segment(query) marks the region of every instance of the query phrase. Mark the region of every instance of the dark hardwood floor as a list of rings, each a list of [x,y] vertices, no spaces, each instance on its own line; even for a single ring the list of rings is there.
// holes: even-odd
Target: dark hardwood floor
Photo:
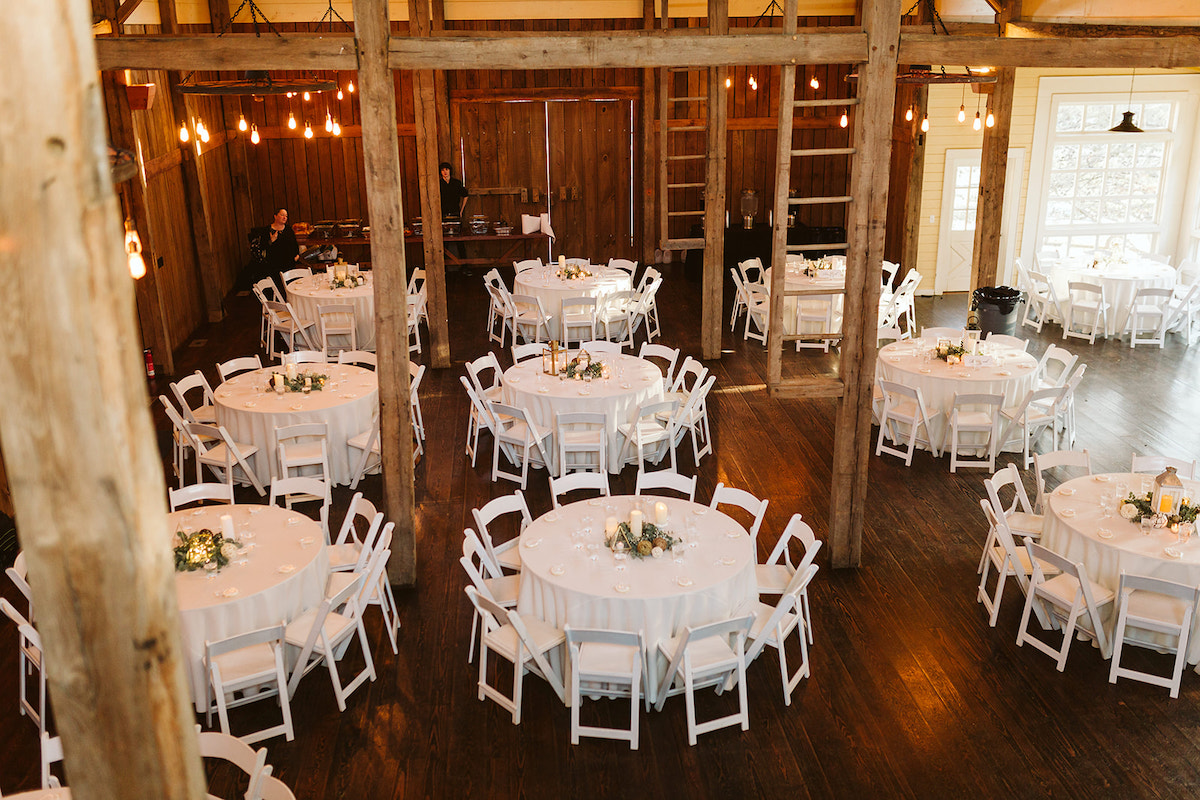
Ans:
[[[471,614],[457,557],[471,508],[514,487],[489,482],[485,455],[473,469],[463,455],[467,402],[458,380],[464,361],[485,351],[486,297],[479,274],[449,276],[453,368],[427,372],[422,393],[429,453],[417,469],[419,585],[397,593],[401,613],[400,654],[392,655],[375,608],[368,616],[379,679],[357,692],[340,715],[324,674],[308,675],[293,702],[298,738],[269,740],[269,762],[299,798],[542,797],[1001,797],[1194,797],[1200,793],[1200,676],[1188,671],[1179,700],[1169,700],[1165,690],[1127,681],[1111,686],[1097,649],[1076,643],[1063,674],[1044,655],[1014,645],[1021,595],[1011,587],[994,629],[975,600],[976,566],[986,528],[976,501],[983,495],[982,470],[948,471],[947,461],[920,452],[909,469],[893,457],[872,458],[861,568],[832,571],[825,551],[810,591],[816,642],[811,651],[812,673],[785,707],[774,655],[767,653],[748,669],[751,729],[714,732],[688,747],[682,698],[669,699],[663,712],[643,715],[641,749],[595,739],[569,745],[569,715],[544,682],[527,680],[522,725],[476,694],[477,669],[466,660]],[[801,512],[823,539],[827,528],[834,401],[775,401],[765,393],[765,350],[742,341],[738,330],[721,360],[706,365],[718,376],[710,407],[716,451],[700,466],[698,499],[707,500],[718,480],[771,499],[759,546],[763,558],[792,513]],[[1130,348],[1118,340],[1065,343],[1090,366],[1078,399],[1079,446],[1089,449],[1097,470],[1127,470],[1131,452],[1200,457],[1197,392],[1200,381],[1200,349],[1171,336],[1165,349]],[[7,792],[36,788],[37,729],[17,714],[14,630],[0,625],[0,787]],[[177,358],[180,375],[200,367],[214,380],[216,360],[258,351],[258,310],[251,296],[231,296],[225,322],[202,329]],[[672,264],[659,297],[666,343],[699,355],[699,283]],[[920,323],[960,325],[966,320],[965,296],[917,300]],[[833,359],[811,352],[787,357],[789,371],[832,370]],[[527,495],[535,515],[550,508],[545,473],[536,472]],[[1060,341],[1061,328],[1049,325],[1040,336],[1025,328],[1035,354]],[[1130,660],[1146,668],[1165,669],[1166,656],[1135,651]],[[615,720],[626,706],[599,703],[587,710]],[[612,485],[616,492],[632,492],[634,471],[628,467]],[[364,482],[367,497],[381,500],[379,477]],[[705,695],[702,715],[729,701]],[[213,790],[233,792],[228,776],[217,774]],[[160,418],[160,446],[168,458],[168,430]],[[690,450],[681,447],[681,469],[692,469]],[[338,521],[350,492],[336,492]]]

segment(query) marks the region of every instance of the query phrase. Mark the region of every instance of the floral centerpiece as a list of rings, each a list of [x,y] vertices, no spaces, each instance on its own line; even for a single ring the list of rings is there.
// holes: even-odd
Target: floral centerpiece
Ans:
[[[270,389],[292,392],[315,391],[321,391],[325,383],[328,379],[328,375],[311,372],[300,372],[290,369],[285,373],[273,372]]]
[[[658,558],[681,540],[653,523],[645,522],[641,524],[640,535],[634,534],[629,522],[620,522],[611,536],[606,537],[606,545],[614,552],[628,552],[635,557],[641,559],[648,557]]]
[[[592,277],[592,273],[579,264],[569,264],[559,268],[555,273],[556,277],[563,279],[572,280]]]
[[[827,257],[822,257],[818,259],[805,261],[804,272],[809,278],[815,278],[818,271],[826,271],[834,269],[835,265],[833,260]]]
[[[330,290],[342,288],[355,288],[367,284],[367,276],[361,273],[352,275],[341,271],[334,273],[330,281]]]
[[[223,534],[204,529],[191,533],[184,533],[181,529],[176,535],[180,543],[174,547],[174,562],[176,572],[193,571],[203,568],[219,570],[227,565],[237,553],[240,542],[225,538]],[[214,567],[206,567],[212,563]]]
[[[966,346],[961,342],[956,345],[946,341],[938,343],[935,351],[938,358],[952,365],[960,363],[963,357],[966,353]]]
[[[1200,512],[1200,507],[1193,505],[1191,500],[1186,499],[1181,503],[1177,512],[1172,514],[1155,512],[1152,506],[1152,493],[1137,495],[1131,492],[1120,504],[1119,511],[1121,517],[1137,524],[1148,519],[1153,527],[1162,528],[1183,523],[1195,524]]]
[[[607,377],[609,373],[607,365],[603,362],[597,361],[593,362],[580,357],[576,357],[570,361],[561,373],[565,378],[579,380]]]

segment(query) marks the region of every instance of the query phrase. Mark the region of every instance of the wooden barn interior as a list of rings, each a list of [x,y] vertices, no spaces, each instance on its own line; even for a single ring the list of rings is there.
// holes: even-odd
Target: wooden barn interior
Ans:
[[[1034,191],[1039,84],[1086,77],[1133,101],[1135,79],[1186,95],[1192,117],[1200,90],[1200,13],[1185,0],[928,0],[685,0],[584,0],[569,7],[537,0],[353,0],[52,0],[21,4],[0,40],[19,68],[0,90],[0,248],[12,312],[0,370],[0,520],[7,567],[18,546],[26,552],[67,780],[77,798],[204,798],[207,791],[180,659],[172,575],[162,543],[172,435],[153,401],[171,379],[257,348],[259,311],[248,291],[248,235],[285,207],[290,221],[371,234],[335,240],[376,276],[382,470],[363,489],[397,526],[387,573],[401,603],[401,651],[379,656],[379,680],[340,716],[326,687],[301,686],[297,742],[271,742],[271,764],[298,797],[492,796],[554,792],[593,796],[997,796],[1193,797],[1200,783],[1200,683],[1186,671],[1181,697],[1107,681],[1107,663],[1082,646],[1064,674],[1013,642],[1017,600],[993,628],[973,601],[981,531],[979,472],[951,474],[926,454],[909,468],[873,455],[871,415],[882,260],[923,272],[918,311],[929,324],[964,325],[968,290],[1014,282],[1012,252],[1031,252],[1046,232],[1004,210]],[[715,371],[718,457],[696,468],[703,494],[722,481],[771,497],[770,530],[801,510],[826,543],[813,593],[813,676],[784,707],[774,684],[751,686],[752,726],[687,745],[679,715],[645,717],[642,750],[593,741],[570,746],[566,711],[543,685],[529,687],[523,726],[476,699],[475,668],[464,660],[471,618],[457,561],[462,529],[495,487],[463,461],[462,364],[488,350],[481,276],[489,262],[565,254],[659,265],[665,338]],[[1198,453],[1196,353],[1184,343],[1133,351],[1116,339],[1095,344],[1088,357],[1097,385],[1079,425],[1094,460],[1127,464],[1129,451]],[[783,323],[784,270],[775,270],[766,349],[729,333],[730,267],[743,252],[781,263],[796,248],[845,253],[847,264],[841,346],[826,356],[794,353]],[[466,214],[512,225],[548,213],[556,238],[464,243],[474,263],[463,263],[436,223],[414,237],[413,220],[439,220],[438,163],[449,162],[470,192]],[[0,792],[33,790],[40,780],[39,743],[12,700],[21,670],[8,626],[0,643]],[[404,290],[415,267],[428,273],[428,448],[414,464]],[[956,274],[943,257],[946,163],[961,148],[979,150],[973,236]],[[1156,245],[1179,258],[1200,256],[1200,159],[1170,198],[1182,209]],[[216,91],[250,78],[333,84],[313,96]],[[959,105],[995,121],[975,134],[951,133]],[[130,281],[124,231],[138,232],[147,272]],[[112,182],[112,147],[132,158],[129,179]],[[969,67],[988,81],[940,85],[938,76]],[[210,769],[207,790],[241,791]],[[550,508],[545,486],[528,492],[532,506]],[[746,197],[757,205],[752,225],[742,226]]]

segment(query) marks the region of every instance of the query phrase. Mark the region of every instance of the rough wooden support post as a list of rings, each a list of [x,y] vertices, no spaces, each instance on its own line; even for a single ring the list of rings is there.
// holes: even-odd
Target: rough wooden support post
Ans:
[[[376,304],[376,318],[381,438],[386,517],[395,524],[392,552],[388,565],[389,580],[395,584],[410,585],[416,582],[416,566],[412,423],[409,410],[409,370],[407,322],[407,288],[400,188],[401,182],[393,75],[387,64],[389,25],[386,0],[354,0],[353,9],[357,50],[364,161],[369,214],[372,228],[372,249]]]
[[[423,245],[426,275],[429,327],[429,345],[431,365],[435,368],[450,367],[450,349],[448,333],[444,243],[442,238],[440,198],[437,108],[433,70],[414,71],[413,82],[417,160],[419,171],[418,181],[423,219],[427,221],[424,226]],[[430,11],[427,0],[409,0],[410,33],[414,36],[430,36]]]
[[[906,195],[904,206],[903,239],[900,261],[900,273],[894,278],[896,286],[910,269],[915,268],[918,252],[925,159],[926,155],[926,134],[918,133],[914,139],[912,157],[908,173],[908,179],[904,188]],[[916,92],[914,102],[915,114],[920,114],[915,119],[923,119],[928,110],[928,86],[921,85]]]
[[[789,197],[796,68],[792,65],[782,65],[780,72],[780,83],[777,118],[777,146],[775,166],[775,189],[773,212],[771,299],[768,329],[768,386],[777,386],[782,378],[782,362],[784,326],[783,321],[787,247],[787,220],[789,212]],[[783,35],[790,36],[797,30],[797,0],[785,0],[783,15]]]
[[[20,324],[7,325],[0,355],[0,432],[44,647],[55,721],[64,743],[66,775],[76,798],[200,799],[206,795],[183,664],[162,467],[151,421],[122,229],[109,172],[106,127],[88,3],[81,0],[10,4],[0,35],[0,51],[22,68],[21,78],[0,84],[0,89],[0,203],[0,260],[8,308],[20,310]]]
[[[702,327],[702,355],[705,360],[720,358],[722,341],[724,240],[726,200],[726,172],[728,95],[725,85],[728,67],[714,67],[707,70],[706,152],[704,201],[705,205],[705,242],[703,276]],[[728,0],[709,0],[708,7],[709,33],[719,35],[728,34]]]
[[[849,194],[855,199],[849,206],[846,292],[843,318],[841,372],[844,389],[836,415],[829,536],[833,567],[857,566],[861,558],[861,538],[867,506],[867,474],[870,451],[873,375],[877,345],[878,303],[885,231],[900,14],[899,0],[863,0],[862,21],[868,36],[868,61],[859,68],[858,96],[860,103],[855,119],[853,164]]]
[[[656,109],[655,69],[641,69],[642,82],[640,95],[639,136],[642,185],[641,245],[640,259],[643,264],[653,263],[657,238],[655,229],[657,217],[656,210],[657,159],[654,128]],[[657,24],[654,0],[643,0],[643,29],[652,30]]]

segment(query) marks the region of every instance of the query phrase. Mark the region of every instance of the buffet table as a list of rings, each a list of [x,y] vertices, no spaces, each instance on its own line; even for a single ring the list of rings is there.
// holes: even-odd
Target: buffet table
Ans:
[[[374,351],[375,347],[375,318],[374,281],[370,271],[361,272],[367,282],[359,287],[331,289],[326,271],[322,270],[309,277],[300,278],[288,284],[285,290],[292,305],[300,318],[316,322],[319,337],[320,325],[319,307],[325,305],[346,304],[354,306],[357,349]]]
[[[534,296],[540,300],[544,311],[549,317],[550,339],[562,340],[559,322],[561,315],[561,304],[564,299],[584,296],[597,298],[598,307],[604,297],[619,291],[632,290],[632,276],[626,271],[601,265],[583,266],[592,276],[571,279],[557,277],[558,265],[554,263],[516,273],[513,294]]]
[[[214,390],[216,421],[228,430],[234,440],[255,445],[260,450],[251,461],[260,481],[266,486],[278,473],[275,428],[310,422],[324,422],[327,426],[328,453],[333,483],[349,484],[358,460],[358,452],[347,446],[347,440],[369,429],[378,405],[378,384],[376,374],[370,370],[350,365],[316,363],[299,365],[299,371],[328,375],[324,390],[309,393],[289,392],[278,394],[268,389],[272,373],[281,371],[280,367],[270,367],[240,374],[223,383]]]
[[[221,530],[221,515],[231,515],[236,537],[242,546],[240,554],[218,573],[201,570],[175,573],[185,667],[191,683],[196,710],[201,711],[205,708],[207,679],[204,663],[205,641],[215,641],[294,619],[304,611],[321,603],[330,569],[321,524],[297,512],[278,507],[254,505],[217,505],[177,511],[168,516],[172,546],[179,543],[175,531]]]
[[[656,642],[682,633],[685,627],[710,623],[751,611],[757,602],[754,541],[740,524],[721,512],[687,500],[653,496],[615,496],[572,503],[536,519],[519,537],[523,567],[517,609],[521,614],[541,619],[555,626],[589,627],[643,632],[648,652],[657,653]],[[629,519],[630,511],[642,502],[646,520],[653,520],[655,503],[664,502],[669,513],[665,528],[684,542],[678,553],[667,552],[660,558],[617,558],[604,544],[606,518]],[[660,660],[651,662],[650,688],[658,682],[667,665]]]
[[[1140,493],[1149,475],[1117,473],[1085,476],[1063,483],[1050,495],[1041,541],[1044,546],[1074,562],[1083,563],[1090,578],[1114,592],[1118,590],[1121,572],[1159,578],[1187,585],[1200,585],[1200,542],[1195,537],[1183,544],[1169,529],[1145,529],[1120,517],[1117,500],[1130,492]],[[1187,657],[1189,664],[1200,663],[1200,619],[1194,619]],[[1185,494],[1195,498],[1200,491],[1200,482],[1184,480]],[[1149,632],[1138,631],[1149,642],[1157,641]],[[1171,643],[1173,637],[1162,637],[1165,644]],[[1113,615],[1105,624],[1110,625],[1116,622]]]
[[[618,426],[631,421],[642,404],[664,399],[663,373],[655,364],[628,355],[595,355],[592,359],[602,361],[609,367],[610,377],[585,382],[580,380],[565,380],[542,373],[542,359],[533,358],[509,368],[503,375],[501,401],[505,404],[525,408],[533,421],[539,425],[554,430],[556,414],[576,412],[606,413],[607,455],[609,473],[616,474],[621,471],[620,453],[624,439],[618,431]],[[550,474],[557,474],[557,450],[552,446],[547,446]]]

